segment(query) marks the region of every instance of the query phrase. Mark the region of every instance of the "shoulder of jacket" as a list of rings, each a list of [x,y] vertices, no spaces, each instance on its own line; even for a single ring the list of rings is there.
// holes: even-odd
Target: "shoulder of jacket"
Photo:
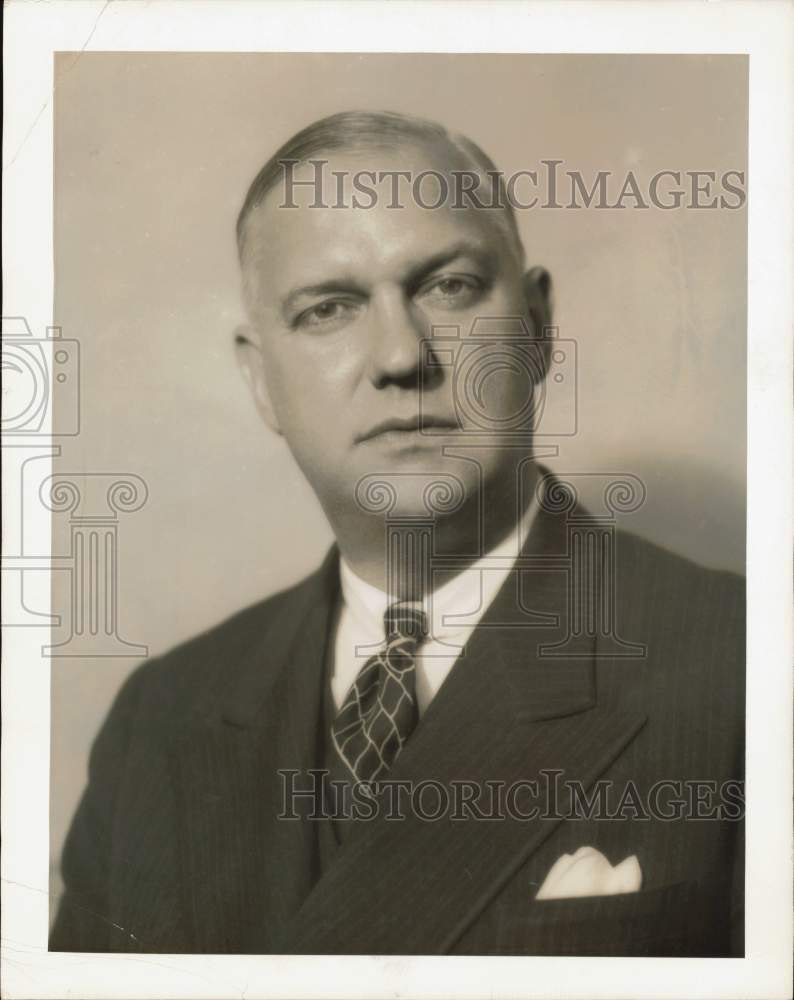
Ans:
[[[618,568],[630,577],[645,574],[662,577],[671,580],[676,579],[688,584],[708,586],[744,594],[745,576],[730,570],[711,568],[629,531],[617,530],[615,537]]]
[[[323,565],[298,582],[247,607],[140,665],[132,672],[125,685],[132,697],[136,694],[157,698],[163,696],[180,698],[187,705],[192,699],[190,695],[223,683],[223,677],[233,670],[235,665],[255,644],[266,643],[269,636],[274,648],[299,626],[306,603],[318,598],[334,552],[327,556]],[[262,663],[262,669],[267,670],[267,663]]]

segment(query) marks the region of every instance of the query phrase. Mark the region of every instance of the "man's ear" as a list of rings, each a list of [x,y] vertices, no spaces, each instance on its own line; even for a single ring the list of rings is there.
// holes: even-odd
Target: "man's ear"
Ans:
[[[534,266],[525,273],[523,279],[524,294],[528,310],[533,323],[535,337],[543,337],[544,327],[551,325],[552,313],[552,283],[550,273],[541,266]]]
[[[548,271],[541,266],[535,266],[527,271],[523,277],[523,286],[528,315],[532,324],[532,332],[539,344],[542,356],[544,377],[548,368],[553,337],[546,335],[546,329],[551,325],[553,312],[552,289],[551,277]]]
[[[276,434],[282,434],[273,406],[266,380],[264,360],[257,336],[248,326],[240,325],[234,332],[235,353],[240,370],[252,393],[257,409],[265,422]]]

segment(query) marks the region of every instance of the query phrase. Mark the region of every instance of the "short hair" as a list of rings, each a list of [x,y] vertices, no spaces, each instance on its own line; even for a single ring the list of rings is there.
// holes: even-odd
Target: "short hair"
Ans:
[[[443,126],[433,121],[397,112],[353,110],[337,113],[313,122],[288,139],[267,161],[252,182],[238,216],[236,229],[238,252],[242,262],[248,218],[282,177],[284,163],[304,163],[321,153],[356,150],[393,148],[405,142],[421,144],[442,143],[457,153],[472,170],[481,175],[498,175],[500,205],[496,210],[497,220],[502,226],[513,250],[519,258],[523,258],[523,248],[512,203],[505,196],[503,175],[480,147],[465,135],[450,132]]]

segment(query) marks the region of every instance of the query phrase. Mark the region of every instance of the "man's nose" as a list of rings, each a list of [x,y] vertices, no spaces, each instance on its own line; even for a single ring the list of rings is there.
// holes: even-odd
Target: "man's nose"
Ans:
[[[396,384],[406,387],[417,387],[421,365],[422,342],[427,335],[426,322],[401,289],[389,289],[372,298],[370,308],[371,325],[368,332],[370,336],[368,362],[370,379],[376,388],[382,388],[389,384]]]

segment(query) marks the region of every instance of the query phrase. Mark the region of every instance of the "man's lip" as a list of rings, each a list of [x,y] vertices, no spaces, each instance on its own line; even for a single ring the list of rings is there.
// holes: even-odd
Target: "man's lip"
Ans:
[[[415,432],[425,428],[444,428],[452,430],[458,430],[458,424],[449,419],[427,416],[407,418],[388,418],[357,437],[355,441],[360,442],[372,439],[389,432]]]

